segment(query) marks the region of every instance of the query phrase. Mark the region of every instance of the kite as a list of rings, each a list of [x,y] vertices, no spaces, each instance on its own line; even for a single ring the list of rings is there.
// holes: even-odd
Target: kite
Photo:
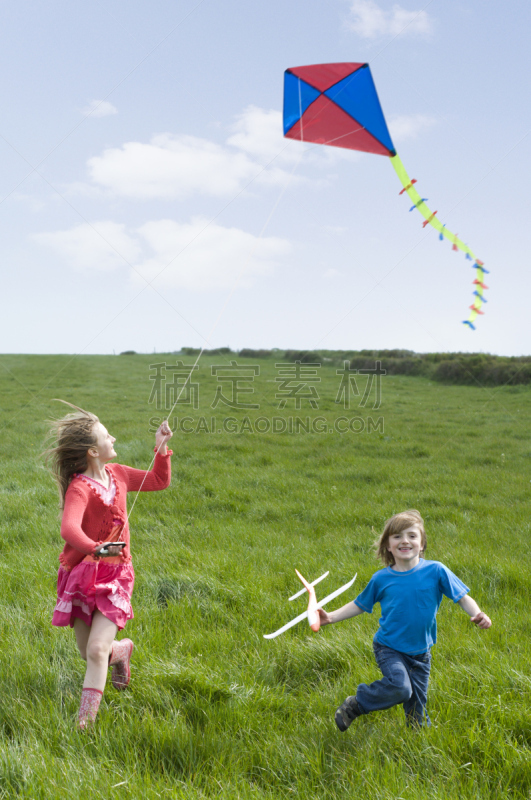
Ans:
[[[321,602],[317,603],[314,586],[328,576],[328,571],[311,583],[307,582],[300,573],[296,570],[297,575],[304,584],[304,588],[289,598],[289,601],[294,600],[307,590],[309,594],[309,598],[308,609],[274,632],[270,634],[264,634],[264,638],[271,639],[276,637],[300,622],[304,619],[308,619],[311,629],[315,632],[319,631],[320,625],[318,609],[337,597],[351,587],[354,583],[357,577],[357,573],[350,581],[324,598]]]
[[[476,272],[474,282],[474,298],[468,319],[462,322],[474,331],[476,316],[484,314],[480,307],[486,302],[484,276],[488,271],[467,245],[446,227],[437,217],[437,211],[432,212],[415,187],[417,179],[410,179],[391,139],[368,63],[330,63],[290,68],[285,71],[284,90],[284,137],[317,144],[324,144],[388,156],[403,187],[399,194],[407,194],[413,203],[410,211],[417,209],[424,218],[423,227],[430,225],[437,230],[441,241],[445,238],[451,242],[453,250],[463,252]]]

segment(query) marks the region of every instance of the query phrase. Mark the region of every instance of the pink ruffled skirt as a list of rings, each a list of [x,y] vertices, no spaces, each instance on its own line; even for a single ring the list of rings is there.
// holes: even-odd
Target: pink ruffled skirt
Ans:
[[[107,564],[103,561],[83,561],[71,570],[67,570],[61,565],[58,572],[57,601],[53,616],[52,625],[73,627],[75,618],[80,619],[90,626],[93,614],[96,609],[117,625],[119,630],[123,629],[127,621],[134,617],[131,600],[134,583],[134,572],[132,564]]]

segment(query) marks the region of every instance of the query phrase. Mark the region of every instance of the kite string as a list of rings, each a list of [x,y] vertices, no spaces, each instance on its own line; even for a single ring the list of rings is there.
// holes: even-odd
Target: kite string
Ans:
[[[209,340],[217,326],[242,276],[245,272],[257,248],[274,213],[293,178],[294,174],[300,163],[305,153],[304,149],[296,162],[286,182],[272,208],[257,238],[254,246],[233,284],[231,289],[205,342],[209,344]],[[203,344],[194,364],[188,374],[168,415],[170,420],[173,412],[205,349]],[[133,501],[131,508],[127,515],[127,521],[131,517],[133,510],[148,474],[162,446],[162,443],[156,450]],[[301,82],[300,77],[298,79],[301,143],[304,143],[303,132]],[[328,144],[363,129],[362,127],[324,143]],[[315,146],[308,149],[313,150]]]
[[[231,290],[227,296],[223,305],[198,355],[194,364],[188,374],[167,417],[169,421],[173,412],[205,349],[205,344],[210,344],[210,340],[229,302],[232,297],[241,278],[246,271],[275,212],[282,198],[287,190],[300,163],[305,153],[304,149],[295,163],[270,212],[256,240],[254,245],[232,285]],[[163,444],[162,442],[156,450],[133,501],[129,512],[126,511],[127,521],[129,521],[135,505],[146,479]]]

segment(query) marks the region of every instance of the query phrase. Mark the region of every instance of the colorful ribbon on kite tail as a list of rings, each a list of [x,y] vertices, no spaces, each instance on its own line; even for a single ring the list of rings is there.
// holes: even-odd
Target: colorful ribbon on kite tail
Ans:
[[[471,312],[468,319],[462,322],[475,331],[474,322],[477,316],[484,313],[481,309],[483,303],[487,302],[483,294],[484,290],[488,288],[484,283],[484,275],[488,272],[481,261],[477,259],[471,249],[454,234],[447,229],[436,217],[437,211],[431,212],[425,201],[414,187],[415,181],[410,179],[399,156],[396,154],[390,157],[391,162],[405,191],[415,205],[410,210],[417,209],[425,219],[423,227],[429,224],[439,232],[440,239],[447,238],[452,244],[452,249],[464,251],[466,258],[474,262],[473,267],[476,271],[476,277],[473,283],[475,287],[473,304],[470,306]]]

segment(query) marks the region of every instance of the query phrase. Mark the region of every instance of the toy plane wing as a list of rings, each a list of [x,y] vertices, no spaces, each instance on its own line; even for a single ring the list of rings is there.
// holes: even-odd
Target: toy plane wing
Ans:
[[[264,634],[264,638],[271,639],[276,637],[300,622],[301,621],[308,618],[308,611],[305,611],[276,631],[270,634]],[[318,604],[319,609],[320,608],[337,597],[353,585],[357,577],[357,572],[356,575],[347,583],[327,596],[321,601]]]
[[[305,593],[306,589],[305,585],[303,588],[289,598],[289,601],[292,601]],[[310,585],[315,586],[329,575],[329,571],[328,571],[311,583]]]

